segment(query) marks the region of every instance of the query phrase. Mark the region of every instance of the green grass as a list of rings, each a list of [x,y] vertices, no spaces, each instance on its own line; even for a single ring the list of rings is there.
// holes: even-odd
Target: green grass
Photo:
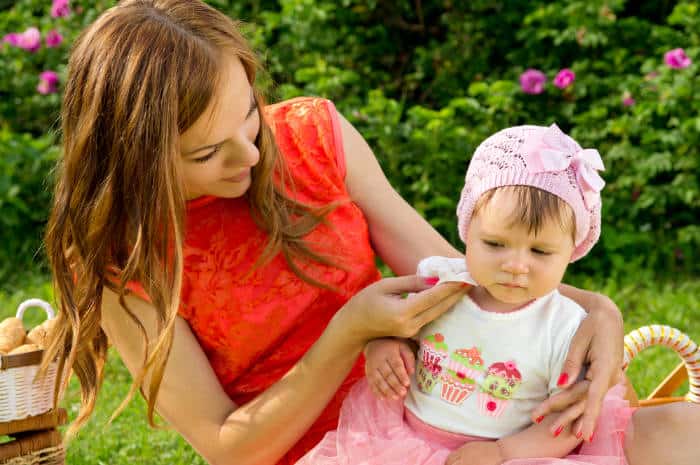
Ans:
[[[148,427],[145,417],[145,402],[138,396],[128,407],[111,425],[107,425],[108,418],[128,392],[130,376],[115,352],[110,351],[103,388],[93,417],[68,448],[67,463],[74,465],[91,464],[132,465],[166,463],[173,464],[204,465],[205,463],[188,444],[173,431],[154,430]],[[624,278],[625,284],[620,284],[618,280],[609,279],[603,282],[594,278],[577,279],[576,284],[588,289],[601,291],[613,298],[623,311],[628,331],[643,325],[655,323],[669,324],[687,332],[696,342],[700,340],[700,282],[688,277],[676,282],[669,280],[660,281],[635,273]],[[653,348],[646,351],[632,363],[628,373],[640,396],[647,395],[678,362],[677,356],[669,349]],[[44,277],[35,276],[20,290],[0,292],[0,319],[12,315],[20,302],[31,297],[39,297],[51,301],[51,290]],[[72,380],[63,405],[68,409],[70,420],[76,416],[80,397],[76,380]],[[38,311],[27,315],[27,327],[42,321],[42,317]]]

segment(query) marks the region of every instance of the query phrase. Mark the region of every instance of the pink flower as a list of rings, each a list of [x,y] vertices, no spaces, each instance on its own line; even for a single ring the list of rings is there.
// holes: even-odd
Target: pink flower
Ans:
[[[37,87],[38,92],[45,95],[57,92],[57,87],[59,79],[57,73],[53,71],[45,71],[39,74],[39,83]]]
[[[680,69],[688,67],[692,63],[691,59],[686,56],[685,51],[681,48],[676,48],[665,53],[664,58],[665,64],[674,69]]]
[[[45,40],[47,47],[51,48],[58,47],[62,43],[63,39],[62,35],[56,30],[51,30],[46,34]]]
[[[563,89],[567,87],[573,83],[575,79],[575,73],[570,69],[566,68],[559,71],[553,81],[553,83],[557,88]]]
[[[526,93],[531,94],[539,94],[543,92],[546,80],[546,76],[540,70],[534,69],[528,69],[521,74],[519,79],[522,90]]]
[[[39,31],[36,27],[32,27],[21,33],[10,33],[4,36],[3,41],[8,43],[13,46],[18,47],[33,53],[37,51],[41,46],[41,36]]]
[[[12,46],[13,46],[17,47],[20,41],[20,38],[21,34],[15,33],[7,33],[3,38],[3,42],[8,43]]]
[[[633,98],[629,92],[625,92],[622,97],[622,102],[623,106],[627,107],[632,106],[636,103],[635,99]]]
[[[68,16],[70,13],[69,0],[53,0],[51,10],[51,15],[53,18],[64,17]]]

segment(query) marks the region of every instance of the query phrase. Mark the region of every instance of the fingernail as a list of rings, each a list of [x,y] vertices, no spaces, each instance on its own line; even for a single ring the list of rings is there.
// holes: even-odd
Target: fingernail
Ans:
[[[562,386],[566,384],[568,380],[569,377],[567,373],[562,373],[559,378],[557,384],[558,386]]]
[[[581,439],[583,433],[580,431],[576,433],[576,437],[577,439]]]
[[[472,285],[468,283],[463,283],[462,282],[461,287],[465,288],[470,287],[472,287]]]
[[[439,277],[427,277],[423,278],[424,282],[428,285],[433,286],[437,284],[439,280]]]
[[[592,433],[589,438],[589,442],[592,442],[594,437],[594,433]]]
[[[554,437],[558,437],[561,433],[562,432],[564,427],[563,426],[559,426],[555,431],[554,433]]]
[[[541,416],[537,418],[536,418],[535,422],[539,424],[540,423],[543,421],[544,417],[544,415]]]

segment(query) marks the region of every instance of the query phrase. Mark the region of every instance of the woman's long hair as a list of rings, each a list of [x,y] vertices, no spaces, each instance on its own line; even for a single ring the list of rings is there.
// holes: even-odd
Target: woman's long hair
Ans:
[[[145,387],[149,424],[153,425],[154,406],[172,344],[182,282],[185,200],[179,167],[179,135],[192,126],[210,104],[224,68],[223,61],[237,56],[243,64],[249,81],[253,85],[259,62],[234,21],[202,2],[190,0],[126,0],[103,14],[80,35],[71,52],[62,110],[63,156],[57,170],[55,197],[45,239],[59,310],[58,324],[44,361],[59,359],[59,373],[75,373],[81,384],[81,409],[67,436],[74,434],[90,417],[102,382],[108,342],[100,325],[103,288],[114,290],[124,310],[140,329],[146,342],[142,367],[134,380],[130,392],[115,414],[123,409],[143,383],[147,372],[151,373],[150,384]],[[280,188],[286,181],[273,183],[273,176],[283,176],[285,171],[270,129],[262,120],[257,143],[262,157],[252,172],[252,184],[247,194],[253,218],[270,236],[261,260],[266,260],[281,252],[295,271],[307,280],[294,264],[295,258],[307,258],[326,263],[330,262],[306,246],[303,239],[331,209],[312,210],[292,200]],[[133,281],[141,282],[157,313],[157,336],[150,342],[138,317],[125,305],[126,283]],[[263,99],[256,93],[259,112]]]

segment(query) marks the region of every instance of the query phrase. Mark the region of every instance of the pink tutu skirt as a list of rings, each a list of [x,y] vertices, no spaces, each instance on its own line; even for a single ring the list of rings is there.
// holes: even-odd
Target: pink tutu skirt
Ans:
[[[379,400],[371,393],[366,379],[362,379],[352,389],[342,406],[337,430],[328,432],[321,441],[300,460],[296,465],[443,465],[449,454],[469,441],[484,439],[444,431],[424,423],[403,407],[403,401]],[[593,442],[582,444],[575,452],[563,458],[540,458],[518,459],[507,461],[502,465],[628,465],[623,452],[625,433],[634,409],[623,399],[624,387],[619,385],[609,391],[604,400]]]

